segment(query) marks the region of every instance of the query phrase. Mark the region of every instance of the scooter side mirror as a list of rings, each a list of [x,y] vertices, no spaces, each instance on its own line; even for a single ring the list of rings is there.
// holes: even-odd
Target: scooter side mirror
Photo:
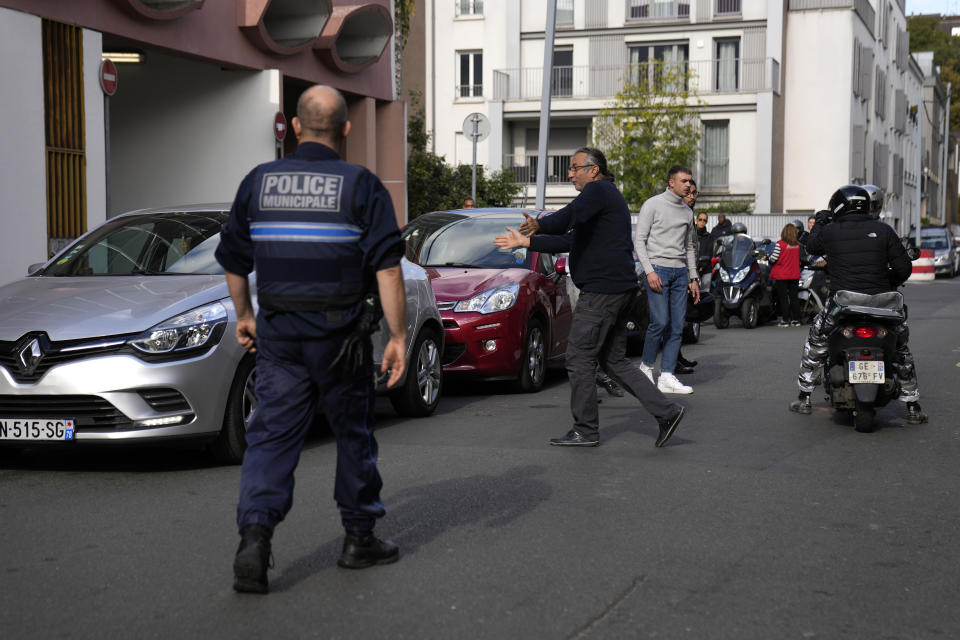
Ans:
[[[914,261],[921,257],[921,250],[913,245],[907,247],[906,252],[911,261]]]

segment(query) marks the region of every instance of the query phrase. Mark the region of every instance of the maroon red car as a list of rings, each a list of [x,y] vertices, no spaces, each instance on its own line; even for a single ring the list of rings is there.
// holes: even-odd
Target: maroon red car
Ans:
[[[557,272],[554,256],[525,249],[502,249],[493,244],[494,237],[503,233],[506,226],[517,228],[523,219],[523,209],[497,209],[444,211],[422,214],[403,229],[407,259],[425,268],[430,279],[443,322],[445,336],[444,373],[470,375],[485,379],[513,380],[518,389],[529,392],[541,389],[547,366],[563,366],[572,315],[566,275]]]

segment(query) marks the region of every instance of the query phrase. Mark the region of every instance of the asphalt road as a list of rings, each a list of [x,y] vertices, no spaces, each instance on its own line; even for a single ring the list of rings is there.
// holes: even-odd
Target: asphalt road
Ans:
[[[200,453],[175,449],[30,452],[2,458],[0,470],[0,635],[4,638],[593,638],[960,638],[958,466],[960,455],[960,283],[959,279],[909,285],[905,291],[928,425],[907,426],[899,403],[879,410],[880,431],[863,435],[836,421],[818,392],[813,416],[790,414],[785,407],[795,396],[796,367],[806,330],[766,325],[754,330],[705,328],[700,343],[683,350],[698,361],[688,415],[667,447],[655,450],[656,424],[632,398],[602,398],[600,448],[569,449],[546,446],[550,437],[564,434],[570,423],[567,381],[561,372],[537,395],[508,394],[498,385],[461,385],[445,396],[435,417],[400,421],[381,400],[379,437],[387,514],[377,532],[401,544],[401,562],[357,572],[335,567],[342,535],[332,495],[336,445],[323,433],[311,439],[298,468],[295,507],[274,537],[275,564],[269,596],[239,595],[230,590],[238,468],[212,466]]]

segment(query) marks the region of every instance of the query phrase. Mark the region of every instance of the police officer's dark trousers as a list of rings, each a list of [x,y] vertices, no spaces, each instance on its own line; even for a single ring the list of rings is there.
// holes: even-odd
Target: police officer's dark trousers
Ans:
[[[339,507],[345,529],[350,532],[372,531],[376,518],[384,516],[385,510],[378,500],[382,483],[376,464],[378,446],[373,434],[373,401],[372,348],[367,338],[362,371],[352,374],[328,372],[328,367],[338,353],[343,337],[340,333],[323,340],[271,340],[257,337],[256,392],[259,403],[246,435],[248,447],[244,455],[237,516],[239,527],[256,523],[272,528],[283,519],[292,506],[294,474],[303,444],[317,410],[323,411],[337,440],[337,464],[334,497]]]

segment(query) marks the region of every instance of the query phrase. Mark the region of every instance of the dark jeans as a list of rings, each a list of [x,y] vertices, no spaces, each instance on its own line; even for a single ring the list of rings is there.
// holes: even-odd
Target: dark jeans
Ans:
[[[800,317],[798,293],[798,280],[774,280],[774,288],[778,298],[780,317],[787,322],[794,320],[799,321]]]
[[[304,442],[317,410],[322,410],[337,440],[337,460],[334,497],[339,507],[343,524],[348,531],[361,532],[373,529],[375,520],[386,513],[378,497],[382,484],[377,468],[378,447],[374,436],[372,348],[368,341],[364,353],[363,371],[356,374],[331,373],[326,369],[341,347],[342,337],[319,340],[272,340],[257,336],[256,412],[246,433],[247,445],[242,465],[239,502],[237,512],[238,525],[261,524],[273,529],[292,507],[295,471]]]
[[[626,343],[625,314],[636,292],[632,291],[615,294],[603,294],[582,291],[574,312],[566,358],[566,366],[571,386],[571,409],[574,421],[574,429],[587,438],[598,435],[599,423],[595,377],[597,364],[623,388],[639,400],[646,410],[656,417],[666,417],[678,406],[666,398],[657,388],[626,356]]]

